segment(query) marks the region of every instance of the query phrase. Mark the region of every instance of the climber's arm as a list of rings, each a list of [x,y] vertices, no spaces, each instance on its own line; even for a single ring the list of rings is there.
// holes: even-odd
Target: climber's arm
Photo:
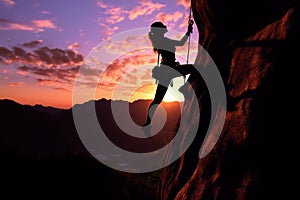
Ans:
[[[193,32],[193,27],[192,25],[194,24],[189,24],[187,33],[183,36],[181,40],[172,40],[175,47],[176,46],[183,46],[192,32]]]

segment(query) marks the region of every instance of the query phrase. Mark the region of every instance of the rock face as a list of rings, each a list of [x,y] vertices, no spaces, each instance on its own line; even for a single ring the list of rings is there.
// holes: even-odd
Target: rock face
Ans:
[[[192,82],[192,89],[196,90],[197,97],[187,102],[184,107],[184,113],[190,122],[182,121],[186,136],[199,120],[198,116],[194,115],[190,106],[193,102],[198,101],[201,109],[199,130],[194,141],[188,150],[175,162],[162,170],[161,182],[158,192],[158,199],[171,200],[180,199],[224,199],[228,200],[237,199],[300,199],[294,182],[299,182],[297,163],[297,136],[299,132],[297,126],[297,114],[299,110],[298,84],[299,53],[298,48],[300,44],[300,9],[298,1],[274,1],[270,0],[260,1],[256,0],[248,1],[228,0],[224,1],[216,0],[192,0],[193,15],[199,31],[199,44],[206,49],[217,65],[225,83],[227,98],[227,105],[226,120],[220,138],[210,153],[203,158],[199,159],[198,155],[207,127],[210,110],[209,96],[203,85],[203,81],[198,77]],[[199,54],[196,60],[196,64],[202,63],[204,58]],[[171,156],[172,152],[165,156]]]

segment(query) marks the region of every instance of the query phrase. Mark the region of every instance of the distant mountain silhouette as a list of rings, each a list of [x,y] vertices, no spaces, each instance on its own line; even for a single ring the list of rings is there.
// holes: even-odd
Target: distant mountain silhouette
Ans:
[[[75,128],[71,109],[61,109],[39,105],[32,106],[26,105],[22,105],[11,100],[0,100],[0,118],[1,122],[0,147],[0,153],[3,163],[0,168],[2,180],[8,183],[5,188],[8,190],[20,190],[29,195],[41,193],[62,194],[70,194],[70,197],[76,197],[81,192],[89,192],[89,195],[97,195],[100,199],[104,196],[113,199],[153,199],[154,192],[158,179],[158,172],[136,175],[131,175],[113,170],[103,165],[92,157],[81,142]],[[99,121],[107,136],[116,144],[124,148],[132,151],[141,152],[155,150],[165,143],[169,141],[170,137],[164,133],[171,131],[177,121],[179,116],[180,106],[178,102],[168,103],[163,103],[168,115],[167,121],[161,132],[151,139],[140,139],[124,134],[114,121],[111,110],[111,104],[127,104],[127,102],[101,99],[95,102],[96,109]],[[147,100],[141,100],[130,104],[130,113],[133,119],[137,124],[141,124],[146,117],[145,115],[147,106],[151,103]],[[88,102],[79,106],[84,106],[89,103],[94,102]]]
[[[0,137],[0,143],[12,147],[25,154],[39,156],[46,156],[59,155],[65,153],[82,154],[86,155],[88,154],[85,148],[82,144],[76,131],[74,123],[71,109],[61,109],[39,105],[31,106],[19,104],[11,100],[0,100],[0,119],[3,125],[2,130],[4,130]],[[84,104],[75,106],[84,106],[89,103],[95,103],[97,115],[102,128],[109,139],[117,145],[128,150],[138,152],[146,152],[160,148],[170,141],[171,137],[165,133],[171,133],[174,128],[174,124],[180,116],[180,104],[176,102],[162,104],[167,112],[167,120],[163,128],[153,139],[154,141],[132,137],[121,130],[116,123],[112,114],[111,108],[111,104],[118,105],[128,104],[127,102],[121,101],[113,101],[102,99],[95,102],[88,102]],[[146,118],[146,111],[147,107],[151,102],[147,100],[140,100],[129,104],[130,114],[133,120],[137,125],[141,125]]]
[[[21,105],[11,100],[2,100],[0,103],[0,119],[2,123],[2,129],[3,131],[0,137],[1,144],[11,147],[15,147],[19,152],[30,155],[39,156],[50,156],[70,152],[75,153],[79,151],[81,153],[85,151],[75,131],[74,126],[72,123],[72,119],[71,110],[64,110],[38,106]]]

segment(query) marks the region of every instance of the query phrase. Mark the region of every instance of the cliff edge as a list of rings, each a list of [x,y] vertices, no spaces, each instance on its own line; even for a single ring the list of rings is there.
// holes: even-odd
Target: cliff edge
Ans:
[[[227,102],[226,120],[218,141],[208,155],[199,160],[198,154],[206,134],[210,109],[209,93],[203,85],[203,80],[198,77],[192,82],[192,88],[196,93],[197,97],[185,102],[183,114],[189,121],[181,121],[185,135],[189,134],[200,120],[199,128],[195,139],[189,149],[175,162],[162,170],[162,175],[157,199],[172,200],[193,199],[227,199],[297,199],[297,190],[294,181],[299,182],[298,171],[296,166],[297,154],[297,114],[299,109],[298,84],[299,78],[297,73],[299,65],[298,54],[300,27],[300,12],[299,1],[260,1],[256,0],[248,1],[229,0],[225,1],[192,0],[192,7],[194,19],[199,31],[199,44],[206,49],[216,64],[222,76],[226,88]],[[196,101],[200,103],[200,118],[193,113],[191,107]],[[205,63],[205,58],[199,53],[195,64]],[[172,152],[165,156],[171,156]]]

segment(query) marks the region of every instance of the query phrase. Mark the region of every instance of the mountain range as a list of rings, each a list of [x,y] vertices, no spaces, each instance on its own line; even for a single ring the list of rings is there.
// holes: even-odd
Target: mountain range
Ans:
[[[114,199],[152,199],[158,179],[159,172],[132,175],[114,170],[102,164],[94,158],[86,149],[82,143],[78,135],[73,121],[72,108],[68,109],[61,109],[39,105],[32,106],[28,105],[22,105],[12,100],[4,99],[0,101],[0,117],[2,129],[0,136],[0,155],[4,158],[1,167],[2,179],[7,183],[4,191],[17,190],[21,190],[29,196],[36,195],[39,193],[63,194],[77,197],[76,196],[85,192],[101,197],[108,196]],[[148,105],[150,104],[150,100],[141,100],[130,103],[122,101],[114,101],[103,99],[96,101],[90,101],[78,106],[84,106],[90,103],[95,103],[96,110],[99,122],[107,137],[114,143],[122,148],[135,152],[140,152],[153,151],[159,148],[169,141],[172,138],[164,133],[171,132],[174,127],[174,121],[177,121],[180,114],[180,103],[176,102],[162,104],[167,114],[167,118],[165,124],[157,135],[151,139],[143,138],[137,138],[124,133],[117,125],[112,114],[111,105],[119,105],[128,104],[132,119],[137,125],[141,125],[145,119]],[[20,193],[10,193],[16,195]]]

